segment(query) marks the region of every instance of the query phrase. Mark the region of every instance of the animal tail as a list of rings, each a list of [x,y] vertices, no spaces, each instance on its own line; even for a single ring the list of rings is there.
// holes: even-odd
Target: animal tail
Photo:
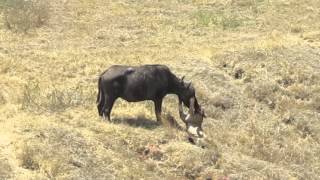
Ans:
[[[102,116],[103,97],[103,93],[101,85],[101,75],[98,80],[98,93],[96,102],[98,110],[99,115]]]

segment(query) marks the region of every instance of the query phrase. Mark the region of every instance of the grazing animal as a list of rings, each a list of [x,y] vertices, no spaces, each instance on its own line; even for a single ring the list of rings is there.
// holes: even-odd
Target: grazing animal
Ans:
[[[157,121],[161,123],[161,111],[163,98],[168,94],[176,94],[181,102],[182,101],[187,107],[190,107],[190,98],[194,99],[194,110],[200,112],[200,107],[195,96],[195,91],[191,83],[186,83],[181,79],[177,78],[166,65],[148,65],[136,66],[114,65],[109,68],[99,76],[98,85],[97,107],[99,115],[110,121],[110,115],[114,102],[119,97],[129,102],[135,102],[147,100],[150,100],[154,102],[155,110]]]

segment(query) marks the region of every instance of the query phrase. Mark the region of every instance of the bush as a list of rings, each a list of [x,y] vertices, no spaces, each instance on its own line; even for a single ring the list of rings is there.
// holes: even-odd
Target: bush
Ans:
[[[26,146],[23,148],[23,152],[20,154],[19,154],[21,161],[21,166],[26,169],[33,170],[39,170],[40,166],[39,162],[40,154],[43,154],[38,151],[40,151],[39,147],[35,147],[28,145],[30,146]]]
[[[4,5],[4,16],[3,16],[6,27],[11,30],[15,32],[22,32],[26,33],[29,30],[34,28],[38,28],[45,24],[48,21],[49,17],[49,1],[45,0],[5,0]]]

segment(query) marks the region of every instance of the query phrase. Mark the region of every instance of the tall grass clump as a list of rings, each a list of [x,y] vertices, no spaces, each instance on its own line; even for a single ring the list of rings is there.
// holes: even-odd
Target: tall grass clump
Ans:
[[[40,113],[43,112],[58,112],[66,110],[67,108],[79,106],[79,105],[83,106],[92,105],[94,98],[94,92],[87,91],[84,86],[79,84],[74,87],[64,88],[52,87],[46,88],[40,87],[40,84],[36,82],[30,83],[26,85],[23,93],[21,105],[22,105],[22,109]]]
[[[8,29],[13,31],[16,32],[22,32],[26,33],[31,29],[38,28],[42,26],[49,21],[49,1],[45,0],[4,0],[4,2],[2,2],[3,10],[3,16],[5,25]]]

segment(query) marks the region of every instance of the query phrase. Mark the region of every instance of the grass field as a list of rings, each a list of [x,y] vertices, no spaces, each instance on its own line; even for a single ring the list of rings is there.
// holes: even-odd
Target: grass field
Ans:
[[[53,0],[31,1],[15,0],[11,2],[38,2],[30,12],[17,4],[8,4],[2,0],[0,6],[1,15],[0,20],[0,179],[76,179],[239,179],[320,179],[320,0],[146,0],[109,0]],[[205,108],[207,115],[203,127],[207,137],[204,149],[189,143],[185,132],[166,125],[157,125],[152,102],[129,103],[118,99],[112,113],[113,123],[106,122],[99,118],[96,108],[97,76],[109,66],[116,64],[140,65],[153,63],[164,64],[170,67],[175,74],[193,82],[200,103]],[[178,100],[174,95],[165,97],[163,119],[174,119],[183,127],[178,115]]]

